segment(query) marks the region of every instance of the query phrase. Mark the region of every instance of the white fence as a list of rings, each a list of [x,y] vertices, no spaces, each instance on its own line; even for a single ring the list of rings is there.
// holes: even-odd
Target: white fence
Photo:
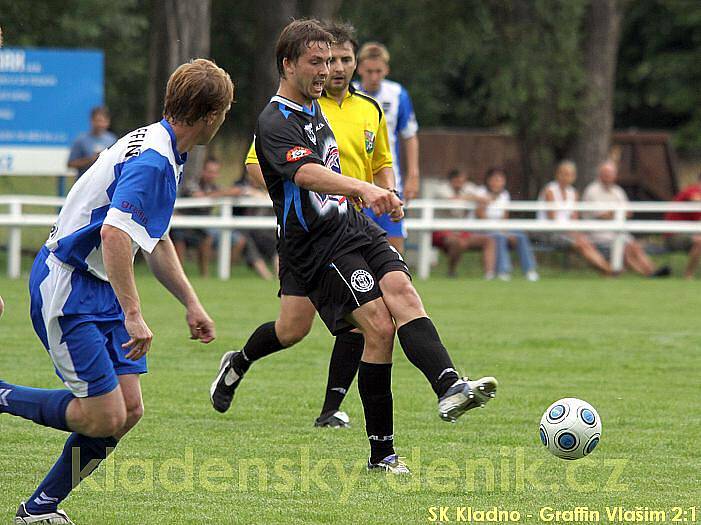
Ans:
[[[458,218],[436,218],[436,211],[473,210],[476,204],[469,202],[419,199],[411,202],[408,208],[407,229],[419,235],[417,274],[420,279],[429,278],[432,246],[432,232],[437,231],[502,231],[549,232],[598,231],[619,233],[611,251],[612,268],[618,270],[623,267],[624,233],[672,233],[701,234],[701,222],[685,221],[631,220],[627,218],[627,213],[701,212],[701,203],[653,202],[632,202],[625,205],[610,203],[590,203],[562,204],[531,201],[514,201],[498,207],[514,212],[554,211],[564,209],[579,211],[615,211],[612,220],[581,220],[566,222],[532,219],[487,220]],[[231,230],[275,229],[274,216],[233,216],[232,207],[245,208],[272,209],[269,199],[235,198],[183,198],[176,201],[176,209],[203,207],[214,207],[215,215],[200,216],[174,215],[172,223],[173,228],[203,228],[219,230],[218,259],[218,277],[224,280],[230,278],[231,252]],[[13,195],[0,197],[0,227],[9,228],[7,247],[8,255],[7,273],[10,278],[20,278],[22,228],[42,226],[48,229],[56,221],[56,209],[63,204],[64,198]],[[28,212],[26,206],[53,208],[50,213]]]

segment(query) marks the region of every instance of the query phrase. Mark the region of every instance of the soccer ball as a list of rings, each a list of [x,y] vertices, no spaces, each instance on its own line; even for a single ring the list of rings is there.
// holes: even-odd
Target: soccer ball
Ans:
[[[563,459],[573,460],[581,458],[591,453],[599,443],[602,427],[601,420],[596,410],[588,403],[582,400],[574,398],[563,398],[550,405],[541,418],[540,427],[540,437],[543,444],[553,455]]]

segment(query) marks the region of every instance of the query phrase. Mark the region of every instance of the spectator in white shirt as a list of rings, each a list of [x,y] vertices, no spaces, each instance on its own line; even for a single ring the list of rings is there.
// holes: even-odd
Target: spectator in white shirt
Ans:
[[[612,161],[606,161],[598,167],[598,179],[587,186],[583,194],[583,202],[604,203],[610,202],[623,205],[629,202],[628,198],[624,190],[616,183],[618,174],[616,164]],[[647,277],[665,277],[670,275],[670,268],[666,266],[656,269],[654,265],[639,242],[632,235],[625,233],[624,262],[627,268]],[[590,237],[597,247],[604,250],[610,250],[618,234],[612,231],[610,232],[593,232]],[[586,217],[590,219],[610,220],[614,219],[614,209],[613,210],[599,211],[586,212]],[[631,217],[631,212],[627,212],[627,216]]]
[[[546,185],[539,194],[539,201],[550,202],[562,204],[564,208],[556,210],[538,212],[538,219],[559,222],[567,222],[579,219],[578,212],[572,209],[579,198],[578,194],[573,185],[576,179],[576,165],[571,161],[566,160],[559,163],[556,168],[555,179]],[[613,275],[610,264],[596,248],[585,233],[579,232],[559,232],[545,236],[546,241],[556,246],[564,246],[573,248],[590,264],[605,275]]]
[[[510,281],[512,270],[512,265],[510,257],[509,248],[515,248],[518,253],[522,271],[529,281],[537,281],[539,276],[536,270],[536,263],[529,237],[523,232],[512,231],[490,233],[496,242],[496,261],[497,277],[502,280]],[[508,218],[510,212],[499,205],[510,203],[510,194],[506,188],[507,177],[505,171],[501,168],[490,168],[487,172],[485,179],[485,185],[476,190],[476,195],[481,198],[476,214],[479,219],[486,219],[499,220]]]

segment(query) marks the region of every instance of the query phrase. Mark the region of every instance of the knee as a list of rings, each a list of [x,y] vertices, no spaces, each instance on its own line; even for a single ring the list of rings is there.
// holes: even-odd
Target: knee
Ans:
[[[371,346],[380,349],[391,351],[393,345],[395,333],[395,325],[389,313],[386,308],[380,309],[373,315],[372,320],[364,330],[364,334],[366,342],[370,342],[370,345],[366,343],[366,347]]]
[[[105,438],[117,435],[123,430],[127,422],[127,414],[126,410],[121,410],[108,413],[101,413],[98,417],[92,418],[87,423],[85,431],[86,435],[93,437]]]
[[[128,431],[137,425],[139,421],[143,418],[144,412],[144,405],[140,402],[132,406],[127,406],[126,420],[122,430]]]
[[[313,318],[310,320],[301,320],[298,322],[282,322],[278,321],[275,326],[277,338],[282,346],[286,348],[294,345],[303,339],[308,334],[311,329]]]

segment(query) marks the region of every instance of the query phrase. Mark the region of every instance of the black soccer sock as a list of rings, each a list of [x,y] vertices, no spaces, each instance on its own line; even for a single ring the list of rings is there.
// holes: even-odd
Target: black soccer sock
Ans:
[[[347,332],[336,337],[329,365],[327,385],[324,403],[320,415],[336,412],[339,408],[358,370],[364,347],[364,338],[361,333]]]
[[[361,361],[359,366],[358,379],[358,387],[365,414],[366,429],[371,449],[370,462],[377,463],[388,456],[395,453],[393,446],[393,408],[391,388],[391,363],[385,364],[368,363]]]
[[[247,371],[251,363],[257,360],[283,349],[284,348],[277,336],[275,330],[275,321],[271,321],[263,324],[256,329],[250,337],[244,347],[242,352],[234,357],[235,363],[243,372]]]
[[[427,316],[413,320],[399,328],[397,332],[400,343],[409,361],[425,375],[438,397],[442,396],[453,383],[459,378],[451,359],[446,349],[443,345],[432,321]]]

